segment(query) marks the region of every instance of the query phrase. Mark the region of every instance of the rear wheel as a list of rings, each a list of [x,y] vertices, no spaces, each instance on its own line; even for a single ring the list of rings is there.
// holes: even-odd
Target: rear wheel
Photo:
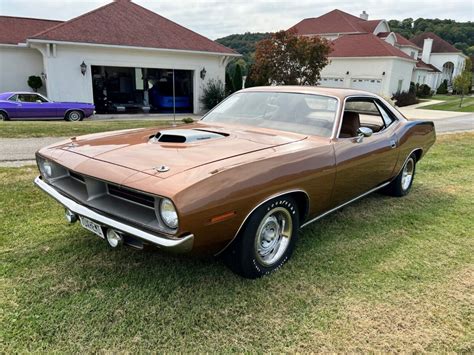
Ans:
[[[278,269],[290,258],[295,246],[297,239],[297,231],[299,226],[298,213],[298,209],[294,200],[288,197],[280,197],[264,204],[254,211],[247,221],[236,239],[225,253],[224,258],[225,262],[233,271],[242,276],[248,278],[257,278],[271,273]]]
[[[410,156],[405,163],[400,173],[384,190],[386,194],[397,197],[401,197],[406,195],[410,192],[413,182],[415,176],[417,159],[414,153],[410,155]]]
[[[9,119],[8,115],[5,112],[1,111],[0,112],[0,121],[8,121]]]
[[[80,121],[82,120],[84,116],[82,112],[77,110],[71,110],[73,111],[69,111],[66,115],[66,120],[69,121],[73,122]]]

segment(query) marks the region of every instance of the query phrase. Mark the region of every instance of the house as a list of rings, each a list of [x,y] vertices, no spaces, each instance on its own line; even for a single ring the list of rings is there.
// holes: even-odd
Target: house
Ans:
[[[30,75],[42,76],[44,84],[43,92],[52,100],[94,102],[98,112],[144,111],[161,112],[172,112],[174,106],[179,112],[197,113],[201,111],[199,100],[204,86],[211,79],[225,80],[225,66],[231,58],[239,55],[232,50],[173,22],[128,0],[116,0],[104,6],[65,22],[0,16],[0,91],[28,90],[27,79]]]
[[[332,50],[329,56],[330,62],[321,72],[321,85],[333,87],[347,87],[366,90],[390,97],[395,93],[409,90],[411,82],[428,85],[435,90],[445,77],[452,79],[463,65],[465,56],[440,38],[433,34],[426,34],[426,46],[424,37],[421,35],[413,41],[407,39],[397,33],[392,32],[387,21],[383,19],[377,20],[369,20],[369,15],[364,11],[357,17],[337,9],[318,17],[304,19],[289,29],[302,36],[318,36],[331,40]],[[454,64],[451,71],[445,70],[443,65],[451,60]],[[443,54],[439,56],[437,51],[443,49]],[[434,43],[431,48],[428,43]]]

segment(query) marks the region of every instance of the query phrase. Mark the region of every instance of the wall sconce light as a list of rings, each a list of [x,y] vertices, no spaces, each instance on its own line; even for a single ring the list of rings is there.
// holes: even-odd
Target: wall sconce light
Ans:
[[[349,75],[349,71],[348,72],[347,70],[346,75]]]
[[[42,71],[40,75],[42,79],[44,82],[47,78],[47,74],[46,74],[43,72]]]
[[[204,67],[200,72],[200,76],[202,80],[204,80],[207,73],[206,69]]]
[[[385,74],[385,70],[382,74],[384,77],[386,73]]]
[[[81,65],[80,64],[80,69],[83,76],[85,76],[87,71],[87,66],[84,61],[83,61]]]

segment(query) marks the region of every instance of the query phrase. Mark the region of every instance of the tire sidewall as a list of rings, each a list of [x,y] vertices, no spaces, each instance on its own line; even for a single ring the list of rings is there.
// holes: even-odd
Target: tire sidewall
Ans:
[[[299,227],[299,217],[297,204],[291,197],[280,197],[267,202],[259,207],[250,217],[246,223],[240,235],[241,267],[242,272],[246,277],[255,278],[267,275],[277,271],[291,257],[297,241],[297,234]],[[275,207],[281,207],[285,208],[289,211],[292,218],[292,234],[289,245],[280,259],[273,264],[268,266],[260,263],[256,256],[255,243],[257,230],[265,215]]]
[[[8,116],[5,112],[1,111],[0,112],[0,121],[8,121]]]
[[[83,115],[80,111],[74,110],[67,112],[67,120],[71,122],[77,122],[82,120],[83,116]],[[72,117],[70,117],[74,114],[77,114],[78,118],[76,119],[72,119]]]
[[[412,187],[415,178],[417,161],[415,154],[411,154],[404,164],[402,169],[397,179],[397,187],[399,191],[401,196],[403,196],[407,195],[410,191]],[[409,185],[406,189],[403,188],[402,183],[403,172],[410,159],[412,159],[414,164],[412,177],[411,181]]]

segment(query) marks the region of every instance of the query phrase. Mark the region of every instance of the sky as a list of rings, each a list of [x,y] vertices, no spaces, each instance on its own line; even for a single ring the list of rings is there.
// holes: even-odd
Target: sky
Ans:
[[[474,0],[420,0],[416,1],[404,0],[361,0],[357,1],[341,0],[300,0],[292,1],[270,0],[251,0],[247,1],[237,0],[218,1],[200,0],[133,0],[137,3],[171,20],[212,39],[216,39],[231,34],[249,32],[270,32],[289,28],[304,18],[317,17],[336,8],[357,16],[364,10],[369,14],[369,19],[402,19],[411,17],[415,19],[419,17],[428,18],[453,19],[459,21],[474,21]],[[67,20],[106,4],[113,0],[0,0],[0,15],[30,17],[61,20]]]

